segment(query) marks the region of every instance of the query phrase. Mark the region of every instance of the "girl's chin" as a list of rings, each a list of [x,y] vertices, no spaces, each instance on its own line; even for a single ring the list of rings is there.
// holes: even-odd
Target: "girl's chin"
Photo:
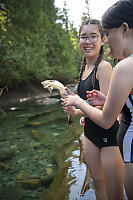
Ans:
[[[112,55],[114,58],[115,59],[119,59],[119,57],[115,55],[112,54]]]
[[[123,58],[124,57],[118,56],[114,56],[113,54],[114,59],[122,60]]]
[[[116,53],[118,52],[116,51],[111,50],[111,52],[112,56],[116,59],[120,59],[119,60],[123,59],[123,55],[120,54],[123,52],[119,53],[121,52]]]
[[[94,53],[92,52],[86,52],[83,54],[87,57],[93,57],[94,55]]]
[[[112,56],[116,59],[122,59],[122,56],[116,54],[112,52]]]

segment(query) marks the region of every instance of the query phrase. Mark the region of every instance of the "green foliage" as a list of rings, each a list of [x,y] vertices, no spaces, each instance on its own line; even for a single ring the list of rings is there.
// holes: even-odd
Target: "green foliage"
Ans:
[[[114,67],[114,60],[112,55],[108,55],[108,54],[110,51],[110,49],[107,43],[105,41],[104,48],[104,59],[109,62],[111,63],[112,67]]]
[[[78,72],[78,68],[80,60],[79,48],[75,41],[77,37],[77,33],[72,25],[69,31],[66,21],[67,21],[67,10],[65,10],[65,20],[62,16],[62,22],[57,23],[58,18],[57,14],[57,10],[54,6],[54,0],[18,0],[20,1],[12,0],[1,0],[0,3],[0,52],[0,85],[2,86],[6,84],[11,85],[15,83],[20,83],[24,81],[30,81],[30,80],[39,82],[42,80],[50,78],[54,79],[56,78],[61,81],[68,82],[73,82],[76,77],[77,79]],[[67,27],[63,28],[64,21]]]
[[[89,5],[89,1],[87,0],[85,0],[85,3],[86,7],[85,5],[86,10],[87,11],[83,12],[82,21],[83,22],[89,19],[90,17],[90,12]]]

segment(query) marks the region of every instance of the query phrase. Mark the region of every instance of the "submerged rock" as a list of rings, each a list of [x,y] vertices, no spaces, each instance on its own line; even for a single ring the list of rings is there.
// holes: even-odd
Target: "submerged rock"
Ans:
[[[40,131],[36,130],[32,130],[32,136],[35,140],[40,141],[41,141],[44,135],[44,133]]]
[[[47,166],[46,171],[48,175],[52,173],[53,171],[53,169],[52,168],[48,168]]]
[[[15,150],[11,148],[6,148],[8,147],[4,148],[1,148],[0,151],[0,160],[5,160],[11,158],[13,155],[14,157],[15,151]]]
[[[34,189],[38,187],[39,187],[40,183],[40,179],[23,179],[25,180],[16,181],[16,183],[20,184],[27,188]]]
[[[7,170],[11,167],[9,165],[4,163],[5,162],[0,162],[0,167],[5,170]]]
[[[24,195],[24,190],[14,183],[12,183],[8,184],[4,189],[4,192],[3,193],[4,199],[9,200],[22,200]]]
[[[26,179],[30,176],[30,174],[26,172],[22,173],[21,173],[17,175],[16,179],[17,181],[21,180]]]

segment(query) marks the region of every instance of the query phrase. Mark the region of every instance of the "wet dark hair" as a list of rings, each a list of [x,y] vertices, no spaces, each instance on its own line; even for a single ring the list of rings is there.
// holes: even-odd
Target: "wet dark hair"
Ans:
[[[110,7],[104,14],[102,18],[102,22],[103,28],[117,28],[121,26],[123,22],[126,22],[128,24],[129,28],[133,28],[133,0],[119,0],[119,1]]]
[[[86,21],[81,24],[79,31],[79,37],[83,26],[86,25],[93,24],[98,26],[101,37],[102,38],[104,37],[104,33],[102,27],[102,25],[100,21],[95,19],[90,19]],[[104,53],[104,49],[102,45],[99,53],[99,55],[96,62],[95,63],[94,71],[92,77],[92,82],[93,88],[95,83],[95,78],[99,63],[100,63],[103,58]],[[86,58],[84,55],[83,58],[81,65],[79,76],[79,81],[81,80],[83,73],[85,69],[87,63]]]

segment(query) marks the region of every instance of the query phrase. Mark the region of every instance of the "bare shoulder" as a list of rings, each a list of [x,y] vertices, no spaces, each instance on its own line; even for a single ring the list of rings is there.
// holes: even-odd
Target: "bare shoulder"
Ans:
[[[133,57],[129,57],[131,58],[126,58],[120,61],[115,67],[113,75],[113,80],[117,80],[117,84],[119,80],[120,85],[121,83],[121,86],[123,82],[124,84],[124,86],[125,84],[127,91],[129,87],[130,92],[133,87],[133,77],[132,79],[133,75]]]
[[[100,77],[98,78],[103,77],[104,73],[105,75],[109,74],[112,74],[113,71],[112,66],[110,63],[104,60],[102,61],[101,61],[98,67],[97,74],[98,77]]]
[[[126,58],[122,60],[115,66],[114,71],[114,72],[123,74],[123,73],[128,75],[132,75],[133,77],[133,57],[128,57],[130,58]]]
[[[102,60],[99,65],[98,67],[99,71],[108,70],[112,70],[112,65],[108,62],[104,60]]]

